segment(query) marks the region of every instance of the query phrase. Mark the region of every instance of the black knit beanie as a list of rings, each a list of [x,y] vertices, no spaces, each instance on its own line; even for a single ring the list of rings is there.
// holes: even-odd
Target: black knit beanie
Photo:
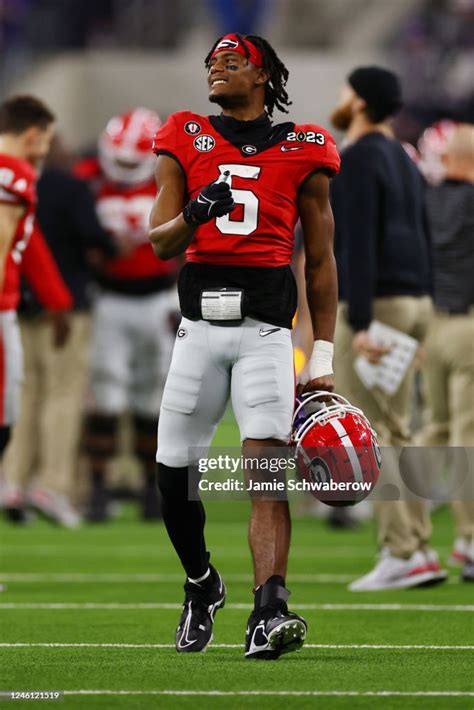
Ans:
[[[375,122],[380,122],[397,112],[403,105],[400,81],[396,74],[386,69],[375,66],[358,67],[350,73],[348,81],[358,96],[365,100],[369,111],[370,118]]]

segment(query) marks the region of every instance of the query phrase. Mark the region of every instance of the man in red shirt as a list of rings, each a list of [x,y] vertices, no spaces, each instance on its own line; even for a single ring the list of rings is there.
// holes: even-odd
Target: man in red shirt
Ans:
[[[315,344],[306,376],[306,389],[332,390],[332,350],[337,298],[336,272],[333,251],[333,220],[328,198],[330,177],[338,171],[339,159],[332,136],[317,125],[272,124],[270,118],[275,108],[286,113],[290,102],[285,87],[289,73],[271,46],[261,37],[230,34],[218,40],[206,58],[210,101],[223,108],[220,116],[200,116],[188,111],[173,114],[155,136],[154,150],[158,157],[156,174],[159,193],[152,212],[150,238],[156,254],[165,260],[185,251],[186,261],[178,281],[182,317],[160,411],[157,458],[164,519],[171,540],[187,574],[184,608],[177,631],[176,647],[179,652],[203,651],[211,640],[215,612],[224,605],[225,587],[217,570],[210,563],[204,537],[204,508],[198,496],[188,489],[188,465],[197,463],[191,447],[198,448],[204,457],[231,393],[245,458],[259,456],[269,448],[288,444],[294,404],[293,354],[290,329],[296,306],[296,285],[290,268],[296,220],[300,217],[305,239],[307,295],[312,318]],[[253,497],[249,537],[255,573],[255,607],[247,626],[245,654],[249,658],[273,659],[302,647],[306,633],[306,621],[286,608],[289,595],[285,583],[290,537],[290,518],[287,500],[265,500]]]
[[[9,99],[0,105],[0,342],[0,456],[6,447],[10,436],[10,429],[16,418],[22,375],[22,362],[21,345],[16,316],[16,310],[20,296],[19,284],[21,271],[31,283],[44,306],[60,313],[71,306],[71,298],[59,274],[48,249],[34,222],[36,195],[35,190],[36,168],[48,152],[54,129],[54,116],[42,102],[32,96],[19,96]],[[56,318],[56,333],[60,341],[67,335],[67,325],[62,314]]]

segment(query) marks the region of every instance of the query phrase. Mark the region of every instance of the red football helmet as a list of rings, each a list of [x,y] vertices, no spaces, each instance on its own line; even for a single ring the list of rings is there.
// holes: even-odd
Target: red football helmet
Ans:
[[[105,175],[112,181],[130,185],[140,184],[151,180],[156,163],[156,158],[152,152],[152,145],[153,139],[161,123],[159,116],[154,112],[145,108],[137,108],[127,113],[111,118],[99,139],[99,159]]]
[[[296,448],[297,469],[300,479],[309,483],[304,489],[310,491],[317,499],[331,506],[342,506],[353,505],[362,500],[371,492],[377,481],[381,464],[381,454],[377,441],[377,436],[363,412],[349,403],[344,397],[334,393],[317,391],[304,394],[298,398],[292,424],[292,441]],[[321,401],[328,396],[332,398],[330,402]]]

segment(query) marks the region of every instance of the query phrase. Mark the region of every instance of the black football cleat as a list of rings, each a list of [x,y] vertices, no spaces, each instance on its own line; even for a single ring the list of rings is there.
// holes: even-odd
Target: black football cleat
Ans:
[[[205,651],[212,639],[212,632],[215,613],[225,605],[226,588],[220,575],[211,564],[211,579],[199,584],[188,581],[184,584],[185,596],[183,610],[176,633],[176,650],[181,653],[200,652]]]
[[[251,659],[276,660],[283,654],[299,650],[303,645],[307,631],[307,624],[302,617],[288,610],[287,603],[290,593],[283,585],[268,581],[267,583],[257,588],[255,595],[255,608],[248,621],[246,634],[245,657]]]

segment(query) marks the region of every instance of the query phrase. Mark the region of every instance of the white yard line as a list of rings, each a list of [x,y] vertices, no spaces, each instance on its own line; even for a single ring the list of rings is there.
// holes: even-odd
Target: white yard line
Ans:
[[[375,691],[329,690],[294,691],[288,690],[271,691],[267,690],[248,690],[232,691],[210,690],[203,691],[195,690],[66,690],[64,695],[69,696],[77,695],[82,696],[189,696],[224,697],[266,696],[273,697],[434,697],[474,697],[474,692],[464,691],[407,691],[385,690]]]
[[[74,603],[50,602],[46,603],[36,602],[32,603],[24,602],[0,603],[0,610],[140,610],[176,610],[181,608],[183,604],[173,603],[146,602],[142,603],[98,603],[94,602]],[[291,604],[292,609],[303,610],[348,611],[416,611],[439,612],[474,612],[474,605],[403,604],[388,603],[372,604]],[[226,609],[237,610],[248,610],[254,607],[248,603],[231,603],[226,605]]]
[[[60,583],[80,583],[84,584],[97,583],[183,583],[183,574],[172,574],[138,573],[134,574],[112,573],[95,574],[91,573],[0,573],[0,582],[33,583],[45,582]],[[340,574],[292,574],[291,583],[348,583],[354,579],[354,575]],[[249,574],[225,574],[225,581],[233,583],[244,583],[253,582],[253,576]]]
[[[126,649],[175,649],[175,644],[160,644],[144,643],[140,644],[124,643],[43,643],[39,642],[27,643],[18,642],[16,643],[0,643],[0,648],[103,648]],[[348,650],[352,649],[363,650],[438,650],[443,651],[460,650],[465,651],[470,650],[474,650],[474,645],[423,645],[371,644],[305,644],[304,649],[343,649]],[[243,644],[211,644],[208,649],[243,649]]]
[[[114,545],[96,545],[92,539],[82,541],[82,547],[69,543],[49,545],[19,545],[2,543],[2,553],[3,557],[30,554],[41,556],[57,556],[62,554],[69,557],[72,553],[86,558],[93,557],[127,557],[151,559],[161,562],[164,558],[174,560],[173,550],[168,546],[168,540],[165,548],[159,540],[155,543],[138,543],[134,545],[112,546]],[[331,546],[295,545],[291,550],[291,557],[325,558],[330,557],[366,558],[375,559],[375,550],[372,544],[358,544],[353,546]],[[235,544],[223,545],[208,543],[214,558],[222,555],[222,558],[233,557],[243,558],[246,554],[242,545],[245,540],[244,533],[240,542]],[[437,546],[437,550],[443,553],[450,553],[451,547]]]

